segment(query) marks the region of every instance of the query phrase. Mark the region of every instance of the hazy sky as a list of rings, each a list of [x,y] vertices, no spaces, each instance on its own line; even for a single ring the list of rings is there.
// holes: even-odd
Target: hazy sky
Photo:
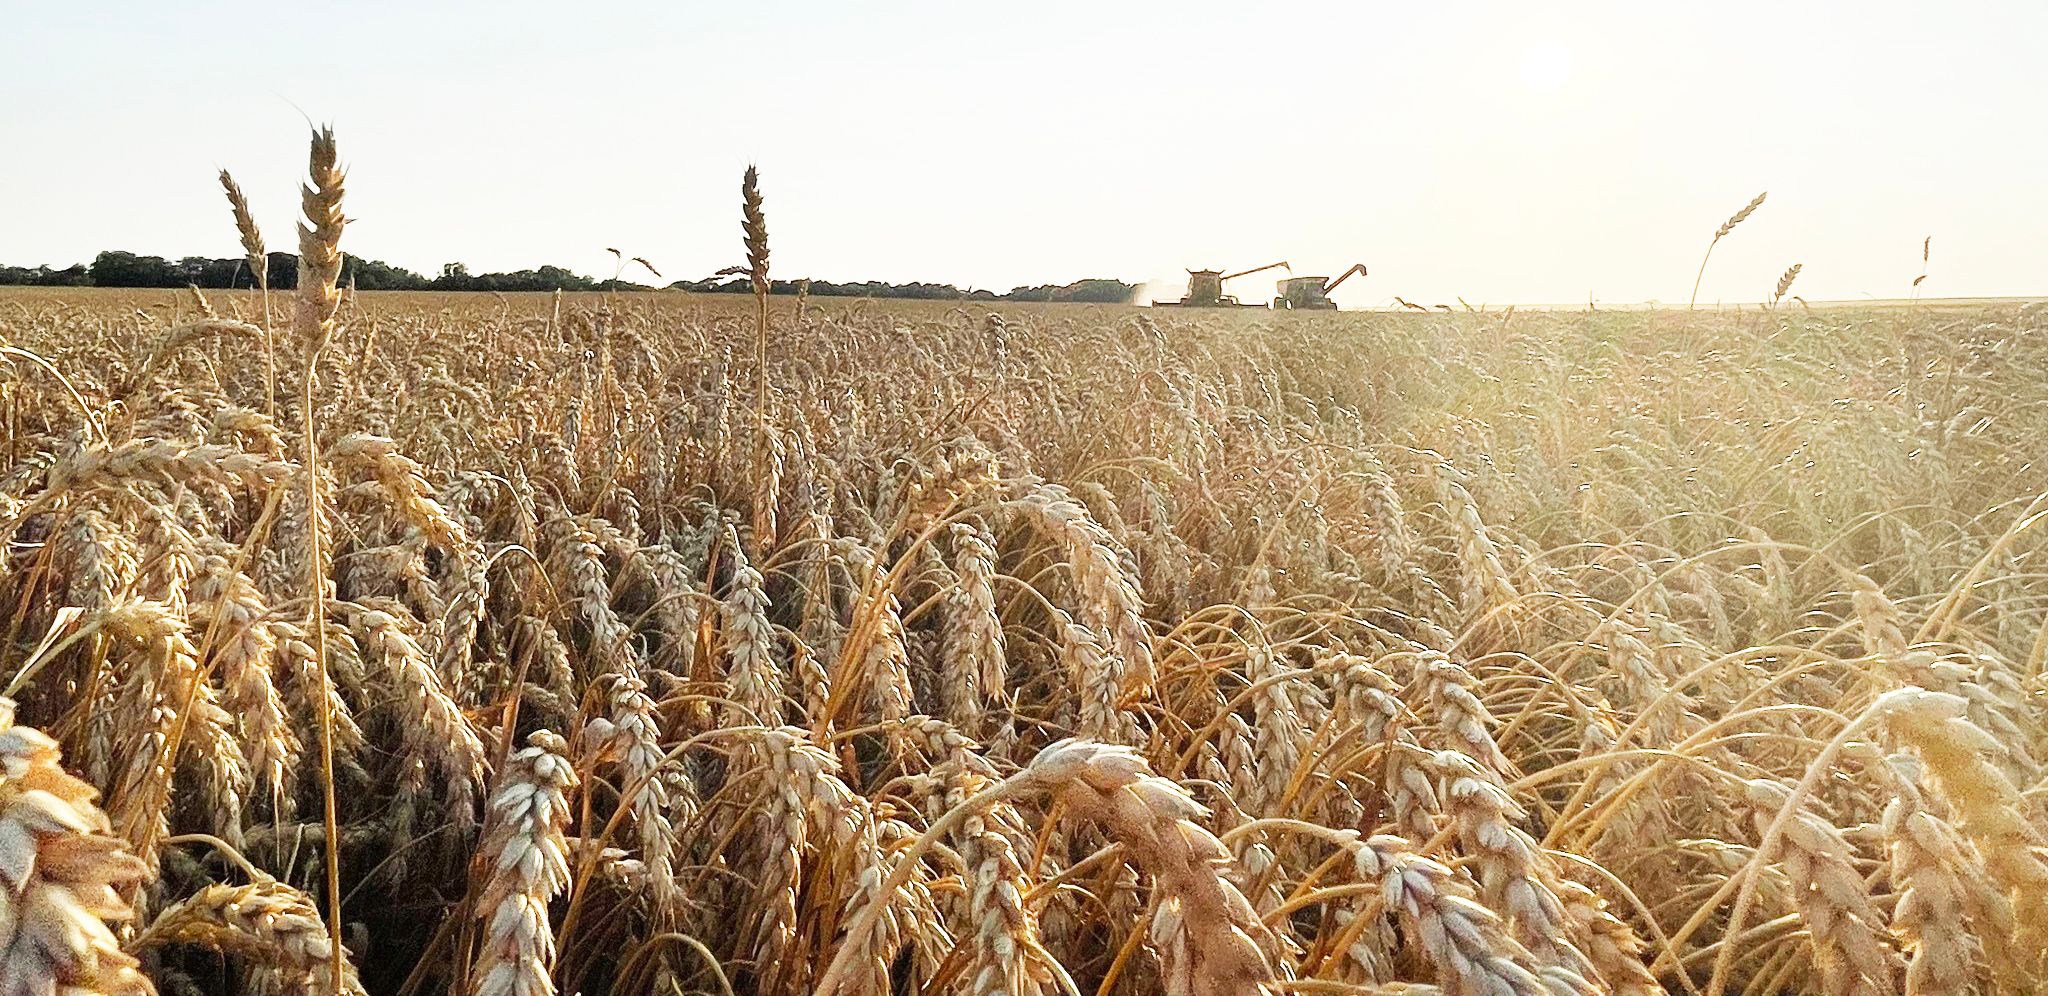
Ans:
[[[777,276],[937,281],[992,288],[1093,276],[1171,280],[1186,266],[1244,267],[1285,258],[1303,275],[1369,263],[1339,299],[1494,302],[1683,301],[1712,229],[1761,189],[1771,200],[1717,250],[1701,300],[1756,301],[1788,264],[1806,264],[1796,290],[1812,298],[1904,295],[1932,234],[1931,296],[2048,293],[2048,3],[2005,3],[1028,3],[167,3],[6,3],[0,43],[0,263],[72,263],[110,246],[164,256],[238,252],[214,171],[227,166],[250,194],[272,247],[289,249],[308,116],[334,123],[349,172],[345,250],[430,272],[455,259],[481,271],[554,263],[608,276],[611,245],[653,259],[670,278],[701,277],[739,257],[737,178],[748,161],[761,165]],[[1251,299],[1272,293],[1264,275],[1233,289]]]

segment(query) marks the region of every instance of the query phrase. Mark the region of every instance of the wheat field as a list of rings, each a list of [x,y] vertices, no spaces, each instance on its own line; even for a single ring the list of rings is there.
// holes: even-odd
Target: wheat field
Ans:
[[[2048,987],[2048,853],[2043,850],[2044,479],[2033,448],[2048,435],[2048,307],[1307,314],[857,302],[677,295],[351,295],[334,283],[346,245],[335,144],[315,136],[299,248],[310,278],[296,292],[28,291],[1,294],[5,659],[0,725],[0,994],[275,992],[541,994],[2024,993]],[[739,273],[766,281],[771,229],[750,173]],[[263,237],[233,184],[221,231],[261,258]]]

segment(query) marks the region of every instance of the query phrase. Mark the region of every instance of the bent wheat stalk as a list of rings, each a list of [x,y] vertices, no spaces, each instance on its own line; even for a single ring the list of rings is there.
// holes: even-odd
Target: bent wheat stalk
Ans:
[[[909,882],[923,853],[969,818],[998,803],[1036,794],[1050,795],[1058,805],[1099,825],[1128,848],[1134,860],[1153,878],[1160,915],[1155,913],[1150,940],[1161,954],[1164,991],[1172,996],[1197,994],[1273,996],[1279,992],[1277,974],[1270,959],[1274,938],[1223,869],[1231,860],[1222,843],[1191,820],[1209,815],[1174,783],[1152,775],[1145,760],[1128,747],[1069,739],[1049,744],[1024,770],[952,807],[899,856],[896,868],[876,892],[891,896]],[[860,940],[876,927],[884,903],[865,906],[847,927],[838,950],[814,989],[815,996],[836,996],[859,960]]]
[[[132,944],[136,949],[168,944],[192,944],[246,957],[255,964],[278,970],[296,991],[327,996],[362,996],[366,993],[351,964],[345,972],[341,989],[329,985],[330,935],[310,897],[288,885],[266,878],[245,886],[212,885],[162,912]]]

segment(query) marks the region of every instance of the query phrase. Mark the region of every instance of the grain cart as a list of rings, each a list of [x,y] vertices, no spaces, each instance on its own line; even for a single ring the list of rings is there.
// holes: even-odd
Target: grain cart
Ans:
[[[1352,275],[1366,275],[1367,267],[1361,263],[1355,265],[1334,279],[1318,276],[1290,277],[1277,283],[1279,296],[1273,299],[1271,307],[1276,310],[1336,310],[1338,305],[1327,296]]]

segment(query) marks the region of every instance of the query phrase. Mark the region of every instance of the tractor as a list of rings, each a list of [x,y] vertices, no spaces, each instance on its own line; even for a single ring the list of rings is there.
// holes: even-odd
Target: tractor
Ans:
[[[1291,277],[1277,282],[1278,296],[1273,299],[1271,306],[1274,310],[1336,310],[1338,305],[1327,296],[1352,275],[1367,275],[1366,265],[1356,264],[1334,279],[1319,276]]]
[[[1224,281],[1261,272],[1275,268],[1292,268],[1284,261],[1226,274],[1218,270],[1190,270],[1187,293],[1178,302],[1155,302],[1155,306],[1178,307],[1237,307],[1242,306],[1236,297],[1225,295],[1222,290]]]

